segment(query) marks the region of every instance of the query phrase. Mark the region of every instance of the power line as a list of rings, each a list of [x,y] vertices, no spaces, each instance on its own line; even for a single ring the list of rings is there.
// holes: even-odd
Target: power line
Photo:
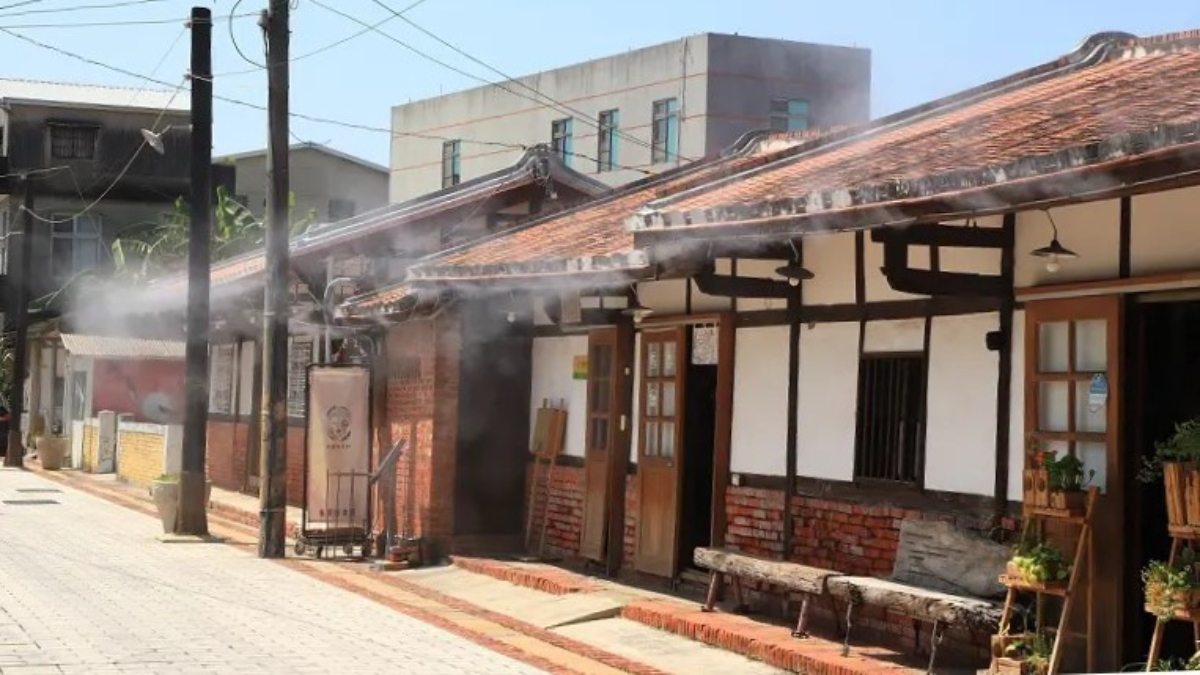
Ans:
[[[22,0],[24,1],[13,3],[8,5],[0,6],[0,11],[18,7],[25,6],[33,4],[37,4],[46,0]]]
[[[331,50],[366,34],[393,20],[397,16],[389,16],[350,35],[309,52],[290,58],[289,63],[295,63]],[[237,76],[261,72],[265,69],[261,66],[254,68],[215,74],[214,78]],[[417,0],[400,11],[402,15],[427,1],[428,0]]]
[[[3,28],[12,29],[61,29],[107,27],[120,27],[150,25],[186,24],[187,18],[164,18],[160,19],[126,20],[122,21],[92,22],[60,23],[22,24],[3,25]],[[231,25],[234,20],[258,15],[251,13],[244,13],[237,15],[233,15],[227,18]]]
[[[383,133],[395,137],[407,137],[441,141],[458,141],[462,143],[522,150],[527,150],[529,146],[512,142],[459,138],[412,132],[402,132],[372,125],[350,122],[296,112],[289,112],[290,117],[310,122],[356,130]],[[168,88],[176,87],[169,82],[97,60],[44,42],[0,26],[0,32],[43,49],[116,73]],[[266,106],[229,97],[215,95],[213,99],[226,103],[260,111],[266,111]]]
[[[108,187],[94,200],[78,212],[66,218],[47,218],[26,209],[22,205],[21,209],[38,221],[49,224],[56,224],[70,222],[86,214],[104,200],[129,171],[140,154],[147,144],[147,140],[143,139],[124,166]],[[179,92],[183,89],[186,79],[182,79],[176,87],[167,103],[159,112],[150,128],[151,131],[155,130],[171,106]]]
[[[90,10],[115,8],[154,3],[165,2],[168,0],[124,0],[119,2],[85,5],[79,5],[57,8],[26,10],[18,12],[6,13],[0,16],[0,18],[4,18],[37,14],[51,14]]]
[[[511,83],[517,85],[550,102],[552,107],[578,117],[598,130],[602,130],[599,121],[591,117],[586,113],[563,102],[559,101],[517,78],[511,76],[451,43],[397,12],[381,0],[372,0],[373,3],[387,11],[422,33],[458,54],[504,78],[506,83]],[[619,129],[614,130],[619,136],[648,149],[652,149],[652,144],[631,135]],[[474,78],[486,82],[485,78]],[[681,159],[688,159],[680,156]]]

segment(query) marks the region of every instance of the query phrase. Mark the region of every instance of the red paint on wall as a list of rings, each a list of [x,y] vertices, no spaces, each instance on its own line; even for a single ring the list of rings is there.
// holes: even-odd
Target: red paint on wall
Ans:
[[[97,359],[95,363],[93,383],[93,411],[110,411],[132,415],[135,422],[178,423],[182,420],[185,394],[184,387],[185,368],[183,361],[150,361]]]

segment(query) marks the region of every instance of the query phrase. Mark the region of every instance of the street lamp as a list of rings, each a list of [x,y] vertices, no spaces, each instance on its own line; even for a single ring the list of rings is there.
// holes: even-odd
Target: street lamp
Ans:
[[[140,130],[142,136],[145,142],[160,155],[165,155],[165,148],[162,138],[164,134],[173,129],[182,129],[191,130],[191,125],[169,125],[159,132],[144,128]]]

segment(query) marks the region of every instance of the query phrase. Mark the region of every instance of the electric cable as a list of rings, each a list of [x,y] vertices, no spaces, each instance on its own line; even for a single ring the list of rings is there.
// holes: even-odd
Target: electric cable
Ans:
[[[402,132],[367,124],[351,122],[320,116],[290,111],[290,117],[315,123],[355,130],[387,134],[393,137],[407,137],[441,141],[458,141],[465,144],[470,144],[520,150],[528,150],[530,146],[521,143],[464,138],[453,138],[445,136],[415,132]],[[100,61],[42,41],[0,26],[0,32],[48,51],[56,53],[105,70],[168,88],[176,86],[169,82],[124,68]],[[258,111],[267,111],[267,106],[226,96],[214,95],[214,100]],[[206,81],[212,81],[212,78],[202,78]],[[192,79],[201,79],[192,74]]]
[[[378,22],[345,37],[303,54],[290,58],[288,63],[295,63],[326,52],[358,38],[395,19],[397,16],[388,16]],[[214,74],[214,78],[232,77],[262,72],[266,69],[260,66],[252,69],[246,69]],[[417,0],[398,12],[402,15],[427,1],[428,0]]]
[[[453,44],[397,12],[381,0],[371,0],[372,2],[427,36],[460,55],[505,79],[505,84],[510,83],[517,85],[548,101],[549,105],[533,99],[533,102],[565,112],[577,117],[598,130],[603,131],[599,121],[580,110],[558,100],[540,91],[536,88],[504,72]],[[614,130],[617,135],[645,148],[653,149],[652,143],[645,141],[618,128]],[[473,78],[509,91],[497,83],[489,82],[486,78]],[[691,160],[676,153],[679,158],[687,161]]]
[[[15,12],[0,14],[0,18],[5,18],[38,14],[52,14],[101,9],[105,9],[125,7],[129,6],[165,2],[169,0],[123,0],[119,2],[87,5],[79,5],[56,8],[26,10]]]

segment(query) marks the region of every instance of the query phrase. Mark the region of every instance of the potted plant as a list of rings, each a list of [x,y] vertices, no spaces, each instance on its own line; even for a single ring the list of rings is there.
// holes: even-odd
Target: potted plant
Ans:
[[[37,451],[43,470],[59,470],[63,467],[68,445],[68,439],[63,432],[62,423],[56,423],[48,436],[42,436],[37,444]]]
[[[996,658],[996,673],[1004,675],[1029,675],[1047,673],[1053,645],[1051,640],[1043,633],[1028,633],[1023,635],[1007,636],[1012,639],[1007,641],[1004,647],[1004,655]]]
[[[1171,564],[1160,561],[1152,561],[1142,572],[1145,595],[1145,609],[1160,619],[1167,619],[1179,612],[1200,608],[1200,576],[1197,572],[1197,566],[1194,550],[1187,546],[1180,553],[1178,562]]]
[[[1082,511],[1086,504],[1085,488],[1095,476],[1095,469],[1085,472],[1082,460],[1075,455],[1068,453],[1059,455],[1049,452],[1043,454],[1043,463],[1047,472],[1047,483],[1050,507],[1070,511]]]
[[[1044,587],[1060,586],[1066,583],[1070,575],[1071,566],[1057,549],[1048,543],[1023,541],[1014,548],[1014,555],[1006,565],[1006,575],[1011,580],[1027,586]]]
[[[1144,460],[1138,475],[1140,481],[1148,483],[1163,479],[1165,485],[1169,526],[1200,525],[1200,426],[1200,418],[1195,418],[1177,425],[1171,436],[1155,444],[1155,456]]]
[[[179,478],[177,474],[164,474],[155,479],[152,484],[151,493],[165,534],[175,534],[178,530],[178,518],[180,499],[180,491]]]

